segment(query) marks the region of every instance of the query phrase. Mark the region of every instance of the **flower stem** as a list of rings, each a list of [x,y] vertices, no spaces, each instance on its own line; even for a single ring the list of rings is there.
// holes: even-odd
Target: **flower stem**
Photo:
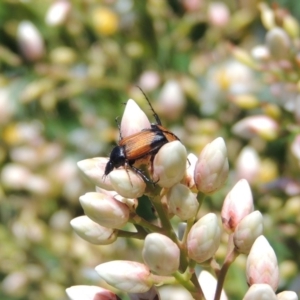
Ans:
[[[225,261],[219,273],[216,291],[215,295],[214,300],[219,300],[220,298],[225,279],[227,272],[230,266],[234,261],[239,254],[235,249],[233,242],[233,235],[232,233],[229,237],[227,255],[225,259]]]

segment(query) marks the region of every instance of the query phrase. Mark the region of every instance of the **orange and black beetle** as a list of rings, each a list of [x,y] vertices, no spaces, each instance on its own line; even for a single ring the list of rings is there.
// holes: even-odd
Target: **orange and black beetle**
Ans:
[[[142,177],[144,181],[150,182],[154,183],[148,179],[142,171],[134,166],[135,162],[149,157],[152,164],[155,155],[161,147],[165,144],[179,139],[176,135],[169,131],[161,125],[161,122],[158,116],[154,110],[149,100],[141,89],[153,113],[156,122],[155,124],[151,124],[151,128],[147,128],[135,134],[120,139],[119,144],[112,151],[104,172],[105,176],[109,174],[113,169],[122,166],[127,166],[133,170]]]

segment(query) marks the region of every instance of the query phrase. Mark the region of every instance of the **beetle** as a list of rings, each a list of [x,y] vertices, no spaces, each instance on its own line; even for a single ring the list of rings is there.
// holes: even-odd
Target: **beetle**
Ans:
[[[106,176],[115,168],[123,166],[131,168],[134,171],[141,176],[144,181],[147,182],[153,183],[141,170],[134,166],[135,162],[145,159],[150,158],[151,166],[156,154],[162,146],[169,142],[180,140],[177,136],[162,126],[161,121],[156,113],[153,108],[149,100],[141,88],[139,88],[142,92],[146,99],[153,113],[156,123],[152,123],[150,128],[146,128],[137,133],[131,135],[124,138],[123,139],[120,133],[120,139],[118,145],[114,147],[110,155],[109,160],[106,165],[105,169],[104,176]],[[120,125],[118,125],[120,132],[121,134]]]

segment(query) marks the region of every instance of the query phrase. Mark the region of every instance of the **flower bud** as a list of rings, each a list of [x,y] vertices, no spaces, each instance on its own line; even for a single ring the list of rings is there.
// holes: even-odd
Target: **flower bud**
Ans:
[[[199,275],[198,280],[202,288],[205,299],[214,299],[216,289],[217,285],[217,281],[214,276],[209,273],[208,271],[204,270],[202,270]],[[225,290],[222,290],[220,300],[227,300],[227,297],[224,291]]]
[[[136,173],[129,169],[116,169],[118,170],[114,170],[110,173],[109,174],[109,178],[112,185],[115,191],[122,196],[126,198],[136,198],[140,197],[144,194],[146,186],[146,185],[142,178]]]
[[[120,299],[117,295],[110,291],[100,287],[96,286],[88,286],[80,285],[78,286],[73,286],[69,288],[66,289],[66,292],[70,300],[120,300]]]
[[[151,126],[149,121],[146,115],[140,108],[133,99],[129,99],[126,104],[126,106],[122,117],[121,124],[121,136],[124,138],[133,134],[137,133],[146,128],[150,128]]]
[[[177,141],[173,141],[164,145],[158,152],[155,156],[153,163],[153,182],[158,181],[158,185],[165,188],[169,188],[175,184],[181,181],[184,176],[186,167],[187,153],[185,148],[181,142]]]
[[[209,194],[214,192],[220,189],[223,185],[227,178],[229,169],[227,154],[227,150],[223,138],[217,138],[206,146],[201,152],[199,156],[198,161],[195,166],[194,179],[198,190],[204,193]]]
[[[247,117],[238,122],[234,125],[232,129],[233,133],[241,137],[246,139],[250,139],[253,137],[257,136],[257,135],[266,140],[273,140],[277,137],[279,126],[278,128],[278,123],[269,117],[264,115],[255,115],[257,116],[253,116]]]
[[[294,17],[290,15],[285,15],[283,19],[283,29],[288,33],[291,38],[298,38],[300,30],[298,20],[294,18]]]
[[[177,119],[178,117],[181,113],[185,105],[186,101],[184,93],[181,86],[179,84],[176,80],[168,80],[164,85],[159,96],[159,101],[162,109],[162,113],[168,118],[172,120],[173,119]]]
[[[277,300],[277,298],[274,292],[271,287],[267,284],[254,284],[249,287],[249,288],[243,299],[244,300]]]
[[[174,214],[178,216],[181,220],[186,220],[192,218],[190,217],[194,217],[197,212],[199,204],[197,200],[196,195],[190,191],[190,189],[186,186],[182,184],[177,184],[172,187],[169,190],[167,194],[167,199],[169,206],[169,211]]]
[[[93,244],[98,245],[105,245],[113,243],[117,238],[117,231],[111,228],[108,228],[104,227],[93,221],[88,217],[86,216],[82,216],[72,219],[70,223],[75,232],[82,238],[87,241]]]
[[[254,59],[260,62],[262,62],[266,61],[270,59],[270,53],[268,48],[264,45],[257,45],[251,50],[251,54]]]
[[[235,229],[242,219],[253,211],[253,200],[251,190],[247,180],[241,178],[235,185],[227,195],[224,201],[221,214],[223,226],[226,231],[230,233],[235,231]]]
[[[180,251],[178,247],[171,239],[164,235],[157,233],[151,233],[146,236],[142,253],[144,261],[150,269],[152,271],[159,275],[170,275],[176,271],[177,271],[179,267]]]
[[[110,228],[120,228],[124,226],[127,222],[129,218],[129,211],[128,207],[124,204],[106,195],[99,193],[93,192],[89,192],[79,198],[81,204],[83,208],[86,215],[91,219],[102,226]]]
[[[142,89],[147,92],[151,91],[157,88],[160,83],[161,79],[160,78],[160,74],[157,72],[153,70],[147,70],[142,73],[139,79],[139,87],[140,85]]]
[[[298,298],[297,294],[293,291],[284,291],[278,294],[277,295],[277,300],[298,300]]]
[[[262,2],[258,6],[260,10],[261,14],[261,18],[262,22],[266,29],[270,30],[271,29],[275,27],[275,17],[274,13],[269,7],[267,4]]]
[[[49,8],[46,15],[45,20],[46,23],[50,26],[57,26],[63,24],[66,20],[69,14],[71,9],[71,5],[69,1],[67,0],[58,0],[54,2],[53,2]]]
[[[276,255],[274,251],[270,245],[265,237],[261,234],[255,241],[253,245],[247,258],[246,273],[248,285],[252,285],[258,283],[265,283],[271,286],[274,291],[276,291],[278,287],[279,279],[279,273]]]
[[[263,232],[263,218],[262,214],[258,211],[254,211],[248,215],[243,218],[237,226],[234,233],[234,242],[235,246],[240,253],[248,254],[254,242]]]
[[[243,179],[242,178],[246,179],[249,183],[253,183],[257,182],[257,180],[260,170],[260,163],[261,165],[260,159],[255,149],[249,146],[247,146],[242,149],[237,159],[236,165],[237,175],[239,179]]]
[[[145,265],[137,262],[129,261],[111,261],[99,265],[95,268],[100,277],[110,285],[124,292],[136,293],[140,293],[147,292],[151,288],[153,284],[150,271]]]
[[[188,235],[187,241],[187,245],[188,253],[189,257],[199,263],[201,263],[211,258],[214,254],[218,248],[220,243],[221,231],[218,221],[217,217],[214,213],[209,213],[197,221],[192,227]]]
[[[207,12],[210,23],[214,26],[222,28],[227,25],[230,19],[230,12],[228,6],[224,3],[220,1],[215,1],[217,2],[213,2],[209,3],[208,8],[208,12]]]
[[[188,188],[194,192],[198,192],[197,191],[195,183],[194,178],[195,167],[198,160],[197,156],[192,153],[191,153],[187,155],[187,160],[186,173],[183,182]]]
[[[87,159],[79,161],[77,165],[79,168],[90,181],[94,184],[106,190],[113,191],[114,189],[111,184],[109,177],[104,177],[104,173],[106,165],[108,161],[108,158],[98,157],[95,158]]]
[[[44,43],[42,37],[40,33],[34,24],[29,21],[23,21],[19,24],[17,32],[17,38],[20,48],[21,51],[25,58],[30,61],[35,61],[40,59],[44,54]]]
[[[290,38],[286,32],[286,31],[279,27],[275,27],[268,32],[266,36],[266,43],[271,55],[274,59],[285,59],[289,58],[291,47],[291,42]]]

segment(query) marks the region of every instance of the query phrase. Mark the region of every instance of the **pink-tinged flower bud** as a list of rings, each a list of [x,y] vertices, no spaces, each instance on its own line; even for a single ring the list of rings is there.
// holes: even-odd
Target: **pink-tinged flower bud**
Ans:
[[[75,232],[82,238],[87,241],[93,244],[98,245],[105,245],[113,243],[117,238],[117,230],[115,230],[111,228],[104,227],[93,221],[88,217],[86,216],[82,216],[72,219],[70,223]]]
[[[25,58],[30,61],[35,61],[40,59],[44,54],[44,43],[41,35],[37,28],[36,28],[34,24],[29,21],[23,21],[19,24],[17,32],[17,38],[20,49]]]
[[[197,212],[199,204],[197,200],[196,195],[190,191],[190,189],[186,186],[182,184],[177,184],[172,187],[169,190],[167,194],[167,199],[169,206],[169,211],[174,214],[178,216],[181,220],[186,220],[192,218],[190,217],[194,217]]]
[[[274,59],[288,59],[290,55],[291,51],[291,40],[285,30],[279,27],[274,27],[276,28],[273,28],[267,33],[266,38],[266,43],[271,55]]]
[[[211,24],[214,26],[222,28],[222,27],[226,26],[230,19],[230,12],[228,6],[224,3],[220,1],[215,1],[217,2],[213,2],[209,3],[208,8],[208,18]]]
[[[293,291],[284,291],[278,294],[277,295],[277,300],[298,300],[298,298],[297,294]]]
[[[249,286],[258,283],[265,283],[271,286],[274,291],[276,291],[278,287],[279,279],[279,273],[276,255],[273,249],[270,245],[265,237],[262,235],[257,238],[252,247],[249,254],[247,259],[246,270],[247,281]]]
[[[217,285],[217,281],[214,276],[209,273],[208,271],[204,270],[202,270],[199,275],[198,280],[202,289],[205,299],[210,300],[214,299],[216,289]],[[226,300],[228,299],[224,291],[225,290],[222,290],[220,300]]]
[[[182,143],[178,141],[174,141],[164,145],[158,152],[154,158],[153,167],[153,182],[158,181],[158,185],[165,188],[169,188],[175,184],[181,181],[184,176],[186,167],[187,155],[186,149]]]
[[[246,139],[250,139],[256,136],[260,136],[262,138],[266,140],[274,140],[278,135],[278,130],[279,128],[278,123],[269,117],[264,115],[253,116],[247,117],[238,122],[234,125],[232,129],[233,133],[241,137]]]
[[[120,300],[120,299],[117,295],[110,291],[97,286],[90,286],[81,285],[77,286],[73,286],[69,288],[66,289],[66,292],[70,300]]]
[[[188,235],[187,241],[187,245],[188,253],[189,257],[199,263],[201,263],[211,258],[215,253],[219,246],[220,242],[221,233],[221,229],[218,223],[218,220],[216,215],[212,213],[209,213],[197,221],[192,227]]]
[[[109,173],[109,178],[112,185],[115,191],[122,196],[126,198],[136,198],[140,197],[144,194],[146,186],[146,185],[143,179],[137,174],[131,170],[130,169],[124,170],[126,169],[118,169]]]
[[[142,253],[144,261],[153,273],[154,272],[159,275],[170,275],[176,271],[177,271],[179,267],[180,251],[178,247],[171,239],[164,235],[157,233],[151,233],[146,236]]]
[[[139,79],[139,84],[144,91],[147,92],[151,91],[157,88],[160,83],[161,79],[160,80],[160,75],[158,72],[151,70],[149,70],[142,73]]]
[[[152,287],[153,283],[150,272],[147,266],[143,264],[137,262],[129,261],[112,261],[98,265],[95,269],[99,276],[110,285],[121,291],[125,292],[136,293],[141,293],[146,292]]]
[[[66,20],[70,12],[71,6],[70,2],[66,0],[59,0],[52,3],[48,10],[45,18],[45,22],[50,26],[57,26],[63,24]]]
[[[274,292],[271,287],[267,284],[254,284],[249,287],[249,288],[243,299],[244,300],[277,300],[277,298]]]
[[[129,218],[129,208],[124,204],[118,201],[103,194],[94,192],[89,192],[79,198],[81,204],[83,208],[86,215],[91,219],[102,226],[110,228],[120,228],[124,226],[127,222]]]
[[[195,185],[194,177],[195,167],[198,160],[198,158],[195,154],[191,153],[189,155],[188,153],[187,159],[186,172],[183,182],[188,188],[194,192],[197,192],[196,183]]]
[[[139,132],[143,129],[151,127],[150,123],[146,115],[140,108],[133,99],[129,99],[126,104],[126,106],[122,117],[121,124],[121,136],[124,138],[131,135]]]
[[[230,233],[234,231],[237,226],[242,219],[253,211],[254,207],[253,206],[253,200],[251,190],[247,180],[241,178],[235,185],[227,195],[224,201],[221,214],[223,226],[226,231]]]
[[[240,253],[248,254],[254,242],[263,232],[263,218],[262,214],[258,211],[254,211],[248,215],[243,218],[237,226],[234,233],[234,242],[235,246]]]
[[[159,101],[161,108],[162,112],[161,113],[167,118],[172,120],[173,119],[177,119],[178,117],[181,113],[185,105],[186,101],[184,93],[181,86],[179,84],[176,80],[168,80],[164,85],[159,96]]]
[[[104,173],[106,165],[108,161],[108,158],[98,157],[95,158],[87,159],[78,162],[77,165],[79,168],[90,181],[94,184],[99,187],[109,191],[113,191],[114,189],[111,184],[110,181],[109,177],[104,177]]]
[[[206,194],[214,193],[221,188],[226,180],[228,175],[229,167],[227,155],[227,151],[225,143],[223,139],[219,137],[204,147],[199,156],[198,161],[195,166],[194,179],[198,190]]]
[[[244,178],[245,179],[250,183],[258,182],[257,181],[260,170],[261,162],[259,157],[255,149],[249,146],[247,146],[242,149],[237,159],[236,165],[237,177],[240,179]]]

